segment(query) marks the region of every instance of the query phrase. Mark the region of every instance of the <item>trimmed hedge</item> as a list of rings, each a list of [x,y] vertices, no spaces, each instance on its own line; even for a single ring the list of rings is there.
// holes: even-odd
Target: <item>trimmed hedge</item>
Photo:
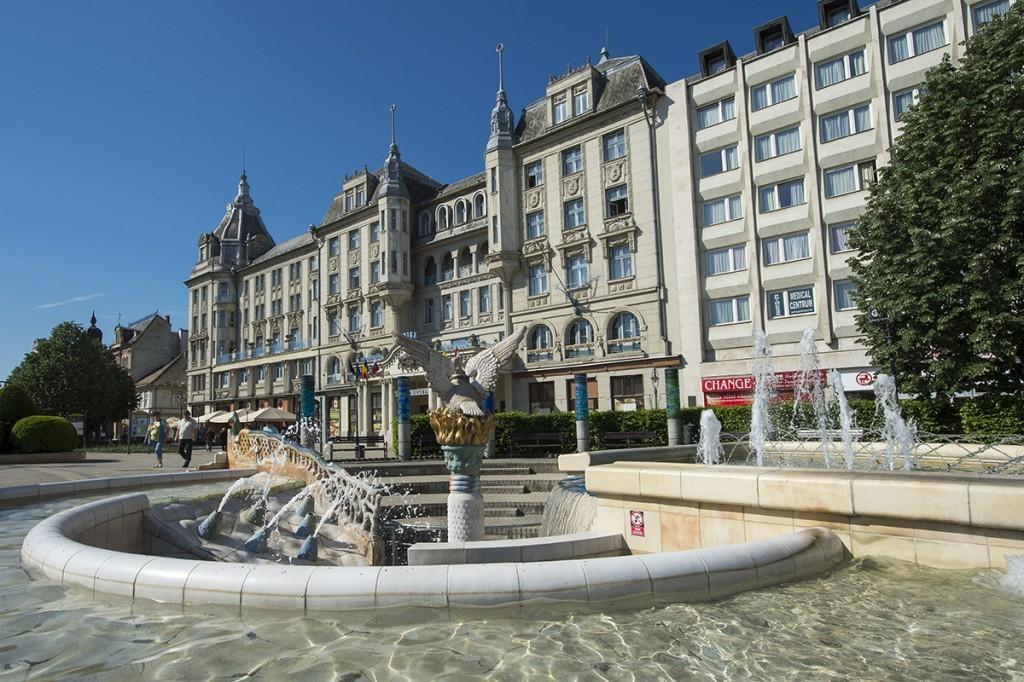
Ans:
[[[26,417],[38,414],[38,409],[31,397],[23,388],[15,384],[8,384],[0,389],[0,421],[9,424],[13,424]]]
[[[10,424],[6,422],[0,421],[0,452],[7,452],[11,448],[8,440],[10,432]]]
[[[77,445],[78,436],[72,423],[63,417],[37,415],[23,418],[16,423],[12,430],[12,441],[17,450],[28,453],[41,452],[64,452],[73,451]]]
[[[1007,396],[984,396],[961,402],[959,413],[963,427],[963,432],[969,434],[1024,434],[1024,397],[1017,395]]]

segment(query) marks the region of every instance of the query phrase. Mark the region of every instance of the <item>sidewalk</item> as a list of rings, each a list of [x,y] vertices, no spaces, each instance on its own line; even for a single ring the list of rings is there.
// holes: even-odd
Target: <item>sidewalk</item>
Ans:
[[[183,461],[174,447],[164,451],[164,468],[160,470],[153,469],[156,462],[155,455],[146,453],[142,448],[129,454],[122,452],[88,452],[85,462],[45,464],[22,464],[0,465],[0,487],[52,482],[69,481],[102,477],[148,474],[159,471],[166,472],[181,471]],[[197,448],[193,451],[192,468],[212,461],[218,449],[208,453],[204,448]]]

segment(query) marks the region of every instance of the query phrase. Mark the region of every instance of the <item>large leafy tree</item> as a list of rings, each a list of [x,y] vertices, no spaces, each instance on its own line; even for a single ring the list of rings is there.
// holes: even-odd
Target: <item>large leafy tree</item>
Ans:
[[[22,387],[33,399],[42,412],[57,415],[84,413],[93,424],[119,419],[127,415],[135,399],[134,382],[126,371],[117,365],[111,353],[75,323],[65,322],[54,327],[49,338],[39,340],[34,348],[10,374],[9,381]]]
[[[883,368],[894,359],[903,391],[948,397],[959,391],[1017,392],[1024,389],[1024,109],[1024,3],[1017,2],[1006,16],[986,25],[968,42],[965,59],[955,68],[947,58],[927,75],[925,96],[903,116],[904,130],[892,149],[892,161],[881,173],[851,243],[860,253],[850,260],[860,308],[857,324],[867,338],[873,360]],[[891,329],[870,319],[872,308],[891,323]]]

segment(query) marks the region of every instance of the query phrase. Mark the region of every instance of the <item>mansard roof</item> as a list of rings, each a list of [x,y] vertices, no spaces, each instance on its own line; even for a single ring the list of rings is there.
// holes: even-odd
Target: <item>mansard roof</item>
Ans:
[[[413,205],[430,200],[445,185],[403,161],[399,165],[400,179],[410,200]],[[352,213],[362,210],[365,206],[350,210],[345,209],[344,197],[345,193],[341,191],[334,197],[328,210],[321,222],[321,226],[335,222],[348,213]],[[372,174],[379,180],[372,189],[368,187],[367,205],[372,204],[379,198],[378,194],[386,167],[382,166]]]
[[[591,115],[606,111],[616,106],[637,98],[637,87],[642,86],[648,90],[665,87],[665,81],[642,57],[634,55],[607,59],[593,67],[602,75],[601,81],[595,85]],[[548,98],[544,97],[533,102],[525,107],[516,130],[517,142],[526,142],[539,136],[550,130]]]
[[[249,188],[246,174],[243,172],[239,181],[237,196],[227,205],[225,215],[212,233],[222,241],[236,241],[244,243],[248,239],[252,237],[263,237],[273,246],[274,241],[262,220],[259,209],[254,204],[249,192]]]

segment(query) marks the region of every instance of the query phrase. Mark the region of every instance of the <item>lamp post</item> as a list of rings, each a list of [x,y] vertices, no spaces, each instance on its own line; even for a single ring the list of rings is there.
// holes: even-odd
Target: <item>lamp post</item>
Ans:
[[[653,387],[654,403],[653,408],[656,409],[658,408],[658,387],[660,379],[656,368],[653,368],[652,370],[650,379]]]

